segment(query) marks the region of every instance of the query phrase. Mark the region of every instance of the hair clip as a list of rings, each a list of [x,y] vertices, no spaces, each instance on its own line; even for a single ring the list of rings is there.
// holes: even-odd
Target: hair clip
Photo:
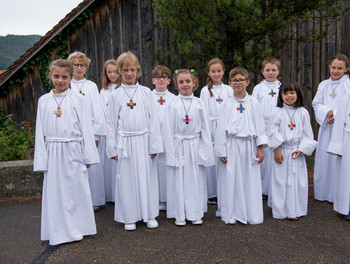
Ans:
[[[191,69],[190,72],[195,75],[197,75],[196,71],[193,69]]]
[[[175,70],[175,74],[177,74],[181,73],[182,70]]]

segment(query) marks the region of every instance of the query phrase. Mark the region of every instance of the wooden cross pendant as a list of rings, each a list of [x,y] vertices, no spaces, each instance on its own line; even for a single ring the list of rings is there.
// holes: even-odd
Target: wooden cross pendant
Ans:
[[[271,89],[271,92],[268,94],[272,96],[270,97],[275,97],[273,96],[277,93],[275,92]]]
[[[158,104],[159,102],[161,106],[162,105],[167,101],[164,99],[163,98],[163,97],[160,97],[160,99],[158,99]]]
[[[54,115],[55,113],[57,117],[60,117],[62,114],[62,109],[61,111],[60,107],[58,107],[57,110],[54,111]]]
[[[292,120],[288,126],[292,131],[295,126],[296,128],[296,126],[293,122]]]
[[[186,124],[190,124],[189,123],[191,120],[192,119],[188,117],[188,116],[187,114],[183,120],[183,122],[185,122]]]
[[[136,102],[135,104],[132,99],[131,99],[129,103],[127,103],[127,107],[128,106],[131,108],[129,109],[133,109],[134,106],[136,106]]]
[[[334,99],[336,95],[335,91],[332,91],[331,95],[330,93],[329,95]]]
[[[243,104],[240,104],[240,107],[237,107],[237,110],[241,112],[239,113],[243,113],[244,109],[245,110],[247,109],[241,105]]]

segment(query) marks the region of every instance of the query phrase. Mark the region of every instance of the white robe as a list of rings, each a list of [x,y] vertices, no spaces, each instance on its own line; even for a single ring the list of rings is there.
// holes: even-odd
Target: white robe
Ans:
[[[126,223],[134,223],[141,220],[147,223],[149,219],[154,219],[159,213],[159,206],[158,183],[155,160],[151,158],[150,154],[155,154],[163,152],[163,147],[158,120],[158,116],[152,100],[152,94],[149,88],[142,86],[137,83],[136,85],[123,85],[112,93],[108,103],[107,116],[107,155],[109,158],[118,156],[115,204],[116,202],[114,217],[115,221]],[[129,107],[131,98],[134,103],[133,109]]]
[[[258,100],[261,106],[262,111],[264,119],[266,134],[268,129],[267,125],[271,114],[277,104],[278,94],[279,94],[279,90],[281,83],[277,80],[273,82],[269,82],[264,80],[254,87],[252,95],[254,97]],[[260,165],[261,176],[262,182],[262,193],[265,195],[270,195],[271,173],[271,168],[274,158],[274,154],[270,148],[264,148],[264,161]]]
[[[209,90],[207,85],[201,89],[200,98],[204,103],[207,107],[210,121],[209,125],[211,134],[211,138],[214,145],[214,140],[216,133],[217,125],[217,121],[219,116],[220,110],[224,104],[228,97],[233,95],[233,89],[229,86],[222,83],[220,86],[213,85],[212,90],[213,95],[211,98]],[[220,210],[220,199],[219,195],[220,191],[217,186],[218,166],[221,160],[217,157],[215,157],[215,166],[206,167],[206,174],[207,186],[208,198],[217,197],[218,201],[218,210]]]
[[[207,210],[207,196],[205,174],[205,166],[211,166],[215,165],[213,147],[210,135],[208,115],[204,103],[199,98],[192,96],[186,96],[178,95],[168,106],[167,113],[168,117],[164,119],[162,129],[166,158],[166,162],[168,169],[166,182],[167,188],[167,217],[176,219],[182,221],[186,220],[193,221],[201,219]],[[184,104],[188,114],[189,122],[185,123],[185,113]]]
[[[162,128],[162,123],[165,117],[166,118],[167,118],[166,107],[176,96],[167,90],[164,92],[158,92],[154,89],[152,92],[153,98],[153,103],[155,104],[155,108],[156,108],[159,116],[158,118],[160,125],[161,130]],[[159,191],[159,201],[162,202],[166,202],[166,181],[167,167],[165,163],[165,154],[164,152],[157,155],[156,160],[158,177]],[[159,98],[163,98],[162,100]]]
[[[308,178],[306,162],[304,154],[310,156],[317,146],[317,142],[313,138],[313,133],[310,121],[310,117],[308,111],[303,107],[295,108],[284,105],[283,108],[275,107],[270,117],[267,134],[268,138],[268,144],[272,151],[279,147],[284,159],[281,164],[276,163],[273,159],[271,175],[271,195],[268,199],[268,204],[272,209],[273,217],[277,219],[293,218],[307,215],[308,191]],[[291,153],[296,150],[303,152],[298,158],[292,159]],[[291,122],[290,117],[296,126],[292,129],[288,126]]]
[[[335,120],[331,141],[328,148],[328,152],[334,154],[338,155],[342,155],[341,160],[340,174],[335,175],[335,187],[334,206],[334,210],[341,214],[346,215],[350,214],[350,147],[350,95],[347,95],[339,101],[337,117]]]
[[[40,97],[38,105],[36,124],[34,161],[34,171],[39,171],[44,172],[43,192],[42,199],[41,232],[41,240],[49,240],[49,245],[55,245],[68,242],[80,240],[86,235],[91,235],[96,234],[96,228],[86,165],[98,163],[99,159],[95,144],[86,102],[82,96],[69,90],[57,95],[51,92]],[[61,116],[57,117],[53,112],[58,108],[54,96],[60,105],[62,112]]]
[[[83,94],[86,100],[88,100],[90,108],[90,115],[89,119],[91,120],[94,136],[95,134],[95,140],[101,141],[102,137],[106,134],[105,125],[105,119],[102,108],[101,101],[99,95],[98,89],[95,83],[91,81],[84,78],[83,80],[71,80],[71,89],[76,92]],[[95,206],[100,206],[105,204],[105,198],[104,181],[102,167],[102,163],[101,163],[90,166],[88,170],[90,186],[93,204]],[[103,160],[103,150],[99,145],[98,150],[100,160]]]
[[[333,124],[329,125],[327,122],[328,118],[326,115],[329,110],[333,110],[336,119],[337,113],[337,108],[339,104],[339,100],[345,95],[350,93],[349,75],[345,74],[340,80],[332,81],[331,78],[323,81],[319,84],[317,92],[313,100],[312,105],[314,109],[316,120],[320,126],[319,128],[318,139],[319,144],[316,150],[314,172],[314,186],[315,200],[334,202],[334,190],[335,182],[334,175],[339,175],[341,160],[338,156],[327,153],[328,145],[331,139]],[[329,95],[333,92],[333,87],[335,87],[336,96],[334,98]]]
[[[218,122],[217,135],[215,139],[215,152],[218,157],[227,157],[228,160],[226,164],[221,162],[219,169],[219,184],[221,187],[221,218],[226,224],[232,218],[245,224],[259,224],[263,222],[263,211],[260,169],[256,155],[258,146],[262,145],[266,148],[267,140],[262,113],[259,102],[254,98],[247,94],[245,98],[240,100],[245,110],[239,111],[240,104],[234,96],[228,98],[220,114]]]
[[[101,162],[103,171],[104,178],[105,194],[105,198],[106,202],[115,202],[115,195],[116,177],[117,161],[114,160],[107,157],[106,148],[106,136],[102,136],[99,144],[99,148],[103,151],[102,156]],[[116,88],[116,84],[108,85],[108,89],[101,89],[100,93],[101,103],[105,118],[106,120],[107,112],[108,100],[112,93]]]

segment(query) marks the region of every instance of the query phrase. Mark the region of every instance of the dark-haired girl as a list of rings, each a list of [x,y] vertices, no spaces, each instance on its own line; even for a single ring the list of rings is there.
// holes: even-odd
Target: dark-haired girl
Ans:
[[[274,152],[274,158],[271,175],[271,196],[269,196],[268,204],[272,209],[273,217],[277,219],[286,219],[284,218],[296,219],[307,214],[308,188],[308,182],[307,169],[304,155],[311,155],[318,143],[313,138],[313,132],[311,127],[309,113],[303,106],[303,98],[297,82],[289,81],[282,84],[279,91],[277,106],[273,111],[269,121],[269,126],[267,135],[269,140],[268,145]]]

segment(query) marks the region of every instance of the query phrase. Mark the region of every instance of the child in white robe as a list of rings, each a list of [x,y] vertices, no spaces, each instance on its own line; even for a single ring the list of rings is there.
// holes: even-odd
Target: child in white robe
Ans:
[[[205,167],[215,165],[213,147],[210,135],[208,115],[203,101],[193,95],[193,91],[198,87],[198,80],[192,70],[183,69],[175,71],[173,79],[176,87],[180,94],[169,103],[167,111],[167,118],[163,120],[162,132],[163,136],[166,158],[166,163],[168,167],[166,183],[167,189],[167,218],[175,218],[175,224],[179,226],[186,226],[186,220],[191,221],[193,225],[198,225],[202,224],[202,219],[207,209],[207,193]]]
[[[277,106],[272,112],[268,126],[268,142],[269,148],[274,151],[274,161],[272,165],[271,178],[271,196],[268,197],[268,204],[272,209],[273,218],[280,219],[298,219],[299,217],[307,215],[308,193],[308,178],[306,162],[304,154],[310,156],[317,146],[317,142],[313,138],[313,133],[308,112],[303,106],[303,98],[299,86],[296,82],[287,81],[282,84],[279,91]]]
[[[71,84],[71,89],[82,94],[89,103],[90,115],[89,119],[92,123],[96,146],[98,150],[100,161],[103,157],[104,151],[99,144],[101,137],[105,135],[105,121],[98,89],[95,83],[85,78],[85,74],[89,67],[91,62],[89,58],[84,53],[78,52],[71,53],[67,59],[67,60],[71,62],[74,68],[73,77]],[[99,210],[101,206],[105,204],[105,194],[103,172],[101,163],[90,166],[88,170],[89,176],[89,180],[93,204],[94,209],[95,211]]]
[[[267,125],[269,121],[270,116],[277,103],[279,88],[281,84],[278,78],[280,67],[280,62],[277,58],[273,57],[266,57],[262,63],[262,74],[265,78],[259,84],[254,87],[252,95],[254,97],[260,102],[261,108],[263,112],[264,121],[266,132],[268,128]],[[261,176],[262,184],[262,189],[263,199],[267,198],[269,194],[270,186],[271,168],[273,160],[273,153],[270,148],[264,148],[264,161],[260,165]]]
[[[225,71],[225,67],[223,62],[219,58],[215,58],[210,60],[207,67],[207,75],[208,73],[207,85],[201,89],[200,95],[200,99],[204,102],[208,110],[210,122],[209,125],[211,133],[211,138],[214,145],[214,139],[216,135],[217,123],[218,118],[220,110],[227,98],[233,94],[233,89],[229,86],[224,84],[222,81]],[[219,192],[217,184],[218,166],[221,160],[217,157],[215,157],[215,166],[206,167],[206,172],[208,199],[208,204],[214,204],[218,203],[218,209],[217,214],[220,215],[220,201]]]
[[[115,196],[116,174],[116,170],[117,162],[114,160],[107,157],[106,148],[106,136],[102,136],[98,146],[103,150],[101,163],[104,177],[105,197],[106,202],[115,202]],[[118,75],[116,71],[116,60],[111,59],[106,61],[103,68],[102,77],[102,87],[100,93],[101,103],[105,118],[106,120],[108,102],[109,98],[114,90],[117,88]]]
[[[349,175],[350,167],[350,147],[350,95],[348,94],[339,100],[337,117],[335,118],[331,141],[328,147],[328,152],[334,154],[338,155],[341,160],[340,174],[335,175],[335,187],[334,206],[334,210],[339,213],[344,215],[344,219],[350,220],[350,179]]]
[[[219,169],[219,184],[221,188],[221,219],[227,224],[234,224],[238,221],[245,224],[259,224],[263,222],[263,211],[260,169],[259,164],[263,161],[264,157],[263,147],[267,146],[267,138],[265,132],[264,121],[260,105],[258,101],[246,92],[246,88],[249,84],[248,71],[241,67],[235,67],[230,71],[229,78],[229,83],[234,91],[234,95],[227,100],[221,111],[218,122],[217,135],[215,139],[215,151],[221,162]]]
[[[117,168],[117,174],[115,195],[115,204],[114,219],[118,222],[124,223],[124,229],[130,231],[136,229],[136,222],[141,221],[145,222],[148,228],[154,228],[159,227],[156,218],[159,213],[158,181],[157,176],[155,158],[157,154],[163,152],[163,147],[157,113],[152,100],[152,93],[150,89],[141,85],[135,80],[142,75],[139,62],[136,56],[131,52],[125,52],[118,57],[117,62],[117,72],[121,81],[121,86],[112,93],[108,102],[107,115],[107,156],[118,161]]]
[[[171,101],[176,96],[170,92],[167,88],[171,81],[171,70],[163,65],[157,65],[152,71],[152,81],[156,88],[152,91],[153,97],[153,102],[157,110],[159,116],[158,118],[161,129],[164,118],[167,118],[166,107]],[[165,153],[160,153],[156,158],[158,176],[159,192],[159,210],[166,210],[166,179],[167,167],[165,163]]]
[[[73,65],[65,60],[59,59],[50,64],[50,78],[55,88],[48,93],[40,97],[38,104],[35,139],[34,170],[44,172],[41,224],[41,240],[49,240],[49,245],[54,245],[81,240],[83,236],[96,234],[96,227],[88,178],[87,166],[100,162],[95,144],[86,101],[83,96],[72,91],[69,87],[73,72]]]
[[[347,94],[350,94],[350,85],[348,72],[349,70],[349,60],[345,55],[339,54],[333,58],[329,66],[331,78],[323,81],[319,84],[317,92],[312,102],[312,104],[315,114],[316,120],[320,126],[319,128],[318,139],[319,144],[316,151],[314,169],[314,191],[315,199],[322,201],[334,202],[334,192],[335,180],[334,176],[339,174],[340,170],[341,158],[326,152],[330,141],[332,133],[334,120],[336,117],[340,98]]]

